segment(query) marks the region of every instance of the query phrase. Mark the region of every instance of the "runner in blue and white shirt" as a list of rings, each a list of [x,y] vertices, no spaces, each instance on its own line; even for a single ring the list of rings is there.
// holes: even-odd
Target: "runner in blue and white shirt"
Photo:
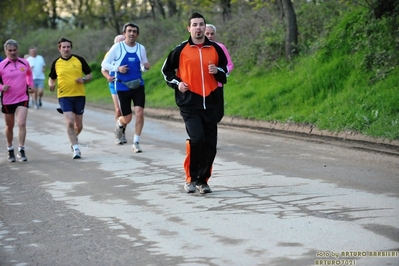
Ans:
[[[123,27],[123,34],[126,40],[113,45],[104,59],[101,65],[103,69],[115,72],[115,77],[114,84],[118,97],[121,116],[117,120],[115,128],[115,136],[117,139],[121,139],[125,126],[131,122],[133,114],[132,113],[131,102],[133,99],[134,111],[136,116],[135,131],[133,142],[133,153],[143,152],[139,145],[141,133],[143,128],[144,122],[145,92],[144,81],[141,73],[150,69],[150,65],[147,58],[145,47],[137,42],[136,41],[139,35],[139,27],[133,23],[126,23]],[[124,82],[132,81],[140,78],[140,87],[133,89],[128,88]]]

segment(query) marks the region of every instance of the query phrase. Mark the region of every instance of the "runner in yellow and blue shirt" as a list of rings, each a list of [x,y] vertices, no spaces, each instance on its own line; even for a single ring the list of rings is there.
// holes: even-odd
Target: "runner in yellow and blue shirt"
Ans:
[[[51,91],[55,90],[56,81],[58,83],[57,96],[59,100],[59,103],[65,117],[67,126],[67,132],[73,152],[73,159],[79,159],[81,156],[81,152],[78,146],[78,136],[83,128],[82,122],[86,99],[85,94],[84,83],[92,80],[91,69],[84,58],[80,56],[71,53],[72,47],[72,42],[62,37],[58,42],[58,49],[60,52],[61,56],[54,61],[51,66],[48,83]]]

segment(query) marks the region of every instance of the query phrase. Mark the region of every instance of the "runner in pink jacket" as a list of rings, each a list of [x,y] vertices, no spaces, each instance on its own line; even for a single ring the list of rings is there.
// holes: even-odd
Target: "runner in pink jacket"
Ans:
[[[215,41],[216,29],[216,27],[212,24],[206,24],[206,28],[205,33],[208,39],[215,42],[221,47],[225,54],[227,59],[227,69],[228,71],[227,76],[230,74],[234,67],[234,65],[232,61],[229,53],[227,49],[224,44]],[[216,91],[217,102],[218,104],[216,109],[217,113],[217,119],[219,123],[222,119],[224,115],[224,88],[223,84],[219,83],[218,84],[218,88]]]
[[[8,158],[8,162],[15,162],[15,157],[13,145],[13,131],[15,120],[18,122],[18,138],[19,146],[17,155],[20,161],[24,162],[28,160],[25,154],[26,123],[29,101],[28,93],[34,93],[33,84],[33,78],[31,69],[27,60],[18,57],[18,44],[15,40],[9,39],[4,43],[4,50],[7,58],[0,62],[0,88],[2,109],[1,109],[5,119],[5,133],[7,142]]]

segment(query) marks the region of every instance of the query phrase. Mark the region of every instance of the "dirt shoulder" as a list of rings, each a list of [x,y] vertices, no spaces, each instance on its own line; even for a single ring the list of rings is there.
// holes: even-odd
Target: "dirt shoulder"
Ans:
[[[320,130],[310,125],[301,125],[293,123],[286,123],[270,122],[232,117],[225,116],[219,124],[219,126],[241,128],[263,132],[266,134],[282,135],[305,140],[320,142],[329,143],[354,149],[364,150],[392,155],[399,156],[399,140],[393,140],[395,141],[379,138],[374,138],[349,131],[341,132],[333,132],[324,130]],[[167,109],[145,108],[145,116],[160,119],[164,119],[180,121],[182,120],[178,109]],[[89,103],[87,103],[87,106],[104,109],[113,110],[113,105],[104,105]],[[53,102],[57,102],[57,99],[53,97],[45,97],[46,99]]]
[[[336,133],[324,130],[320,130],[310,125],[302,125],[291,123],[292,124],[286,123],[270,122],[232,117],[225,116],[222,120],[219,125],[226,127],[234,127],[247,129],[264,132],[267,134],[281,135],[313,141],[330,143],[335,145],[344,146],[350,148],[377,152],[399,156],[399,141],[393,141],[385,139],[374,138],[348,131]],[[146,108],[145,112],[146,116],[155,118],[176,120],[181,121],[181,117],[179,113],[178,109],[156,109]]]

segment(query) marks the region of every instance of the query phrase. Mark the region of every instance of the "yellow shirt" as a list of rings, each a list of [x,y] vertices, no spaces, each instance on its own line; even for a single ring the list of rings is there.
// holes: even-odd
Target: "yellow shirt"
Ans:
[[[60,57],[54,61],[51,67],[49,77],[52,79],[58,79],[57,98],[68,97],[85,96],[84,84],[76,82],[77,79],[82,77],[83,73],[87,75],[91,73],[91,69],[85,60],[81,57],[73,54],[70,58],[66,59]]]

